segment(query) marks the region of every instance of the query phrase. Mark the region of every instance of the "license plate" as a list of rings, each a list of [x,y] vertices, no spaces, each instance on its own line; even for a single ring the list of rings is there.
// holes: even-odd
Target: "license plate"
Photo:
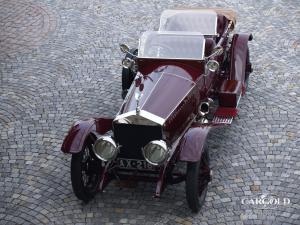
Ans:
[[[147,162],[148,161],[143,160],[129,159],[119,158],[116,160],[116,164],[117,164],[119,168],[125,169],[144,170],[149,170],[153,171],[157,169],[152,165]]]

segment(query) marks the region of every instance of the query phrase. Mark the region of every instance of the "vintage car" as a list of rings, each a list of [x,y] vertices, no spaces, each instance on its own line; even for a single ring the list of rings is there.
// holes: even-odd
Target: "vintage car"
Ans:
[[[238,113],[237,109],[240,99],[245,93],[249,76],[252,71],[249,55],[248,41],[252,40],[252,34],[232,34],[236,23],[234,11],[222,9],[178,9],[164,11],[161,16],[159,31],[146,31],[140,37],[138,50],[121,43],[120,48],[126,55],[122,62],[122,94],[124,101],[115,118],[97,117],[76,122],[71,128],[64,140],[62,147],[62,152],[72,154],[71,165],[71,179],[74,192],[77,197],[85,202],[89,201],[98,191],[102,192],[112,179],[143,180],[156,182],[155,198],[160,196],[167,185],[185,181],[186,197],[188,205],[193,212],[198,212],[205,200],[208,184],[211,179],[211,173],[209,165],[209,154],[205,144],[209,132],[216,127],[230,125]],[[185,170],[175,169],[179,165]]]

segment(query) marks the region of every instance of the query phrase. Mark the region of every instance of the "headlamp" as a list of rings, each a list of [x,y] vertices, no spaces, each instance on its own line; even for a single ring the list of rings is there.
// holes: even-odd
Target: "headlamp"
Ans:
[[[157,166],[163,164],[168,157],[169,155],[169,150],[165,141],[161,140],[156,140],[149,142],[143,149],[143,154],[147,162],[153,165]]]
[[[107,136],[103,136],[96,140],[96,141],[94,145],[94,152],[96,156],[100,159],[104,161],[110,161],[115,158],[118,153],[118,148],[115,142],[111,137]]]

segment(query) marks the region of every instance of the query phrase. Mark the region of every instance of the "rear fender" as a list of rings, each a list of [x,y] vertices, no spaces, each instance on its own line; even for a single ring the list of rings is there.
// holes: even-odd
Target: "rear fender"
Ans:
[[[230,80],[234,80],[241,81],[243,85],[243,88],[245,85],[245,80],[246,62],[248,45],[248,41],[253,39],[252,34],[234,34],[232,39],[231,52],[230,76]]]
[[[179,159],[182,161],[195,162],[199,161],[204,150],[205,145],[207,137],[208,134],[211,128],[210,126],[196,125],[195,126],[191,125],[193,126],[186,132],[181,141],[180,148],[180,154]]]
[[[109,118],[90,118],[92,119],[78,121],[74,123],[64,140],[61,148],[62,152],[67,153],[77,153],[81,151],[85,140],[91,134],[98,134],[102,135],[106,133],[108,131],[112,129],[112,123],[113,119]]]

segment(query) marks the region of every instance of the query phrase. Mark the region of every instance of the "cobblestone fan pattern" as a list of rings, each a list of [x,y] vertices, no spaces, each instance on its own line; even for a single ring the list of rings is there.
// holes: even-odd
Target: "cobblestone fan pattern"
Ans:
[[[300,2],[292,0],[264,0],[260,1],[224,0],[201,1],[197,0],[150,0],[42,0],[0,0],[0,187],[0,224],[142,224],[147,225],[172,224],[279,224],[300,224],[300,141],[300,87],[299,67],[300,38]],[[230,7],[238,12],[237,32],[252,32],[255,38],[250,44],[250,48],[254,70],[249,83],[249,91],[240,103],[240,114],[231,127],[215,130],[210,136],[208,144],[214,175],[208,191],[207,200],[200,213],[192,214],[188,208],[185,199],[184,183],[166,188],[161,199],[152,199],[155,184],[139,182],[130,187],[119,186],[116,182],[111,183],[103,194],[99,194],[86,206],[74,196],[70,181],[70,155],[63,155],[60,150],[63,138],[74,121],[96,115],[114,116],[122,101],[120,96],[121,54],[117,44],[124,42],[136,47],[141,32],[158,28],[159,16],[162,10],[179,6],[212,7]],[[290,199],[290,204],[270,209],[241,203],[244,198],[253,198],[259,194],[271,194]]]

